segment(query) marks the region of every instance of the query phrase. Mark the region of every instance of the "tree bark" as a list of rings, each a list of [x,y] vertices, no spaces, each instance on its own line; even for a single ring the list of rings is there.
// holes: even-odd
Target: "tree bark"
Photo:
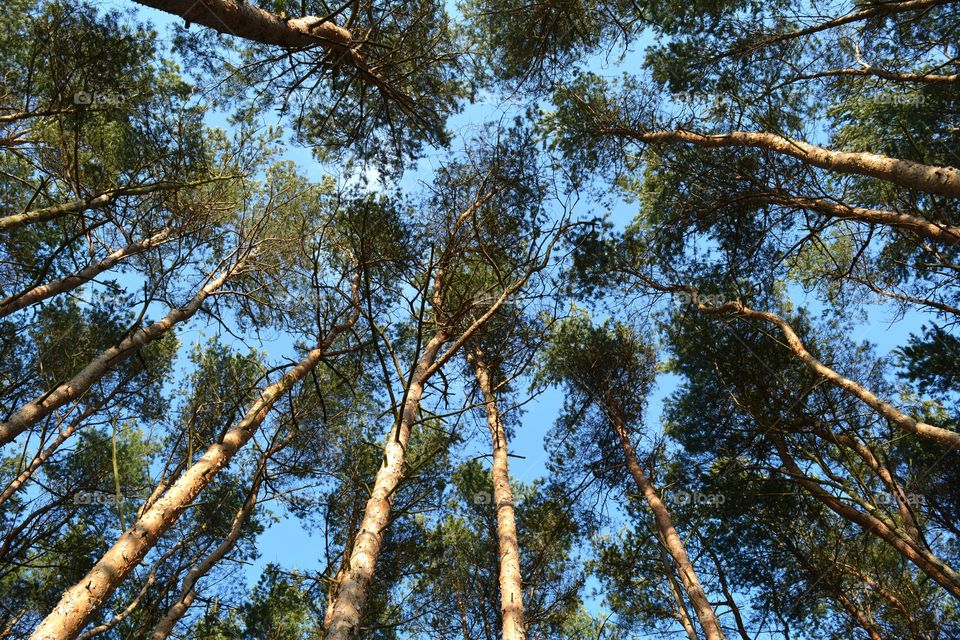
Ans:
[[[960,242],[960,227],[949,225],[941,225],[916,216],[892,211],[870,209],[842,204],[826,198],[816,198],[795,196],[783,193],[771,192],[769,193],[747,194],[742,199],[748,202],[759,202],[765,204],[773,204],[810,210],[822,213],[830,217],[846,219],[887,226],[909,231],[934,242],[953,245]]]
[[[182,542],[173,546],[156,561],[150,571],[146,580],[140,590],[124,610],[118,613],[109,620],[91,629],[79,636],[78,640],[89,640],[111,629],[128,617],[136,610],[146,594],[152,587],[156,581],[157,572],[162,565],[181,546]]]
[[[952,449],[960,447],[960,433],[919,421],[907,415],[889,403],[881,399],[861,385],[826,366],[809,353],[792,327],[782,318],[774,313],[756,311],[745,306],[738,301],[731,302],[718,306],[703,305],[696,299],[697,308],[702,312],[717,314],[730,313],[753,320],[758,320],[778,327],[783,334],[789,349],[810,369],[847,393],[861,400],[877,413],[905,432],[928,439],[948,448]]]
[[[806,489],[820,502],[845,519],[859,526],[865,531],[885,541],[906,559],[910,561],[948,591],[952,596],[960,600],[960,575],[940,559],[908,537],[901,534],[882,520],[873,515],[861,511],[842,502],[825,490],[816,480],[809,477],[799,468],[787,449],[782,437],[778,434],[768,432],[767,437],[773,444],[790,477]]]
[[[272,447],[262,453],[259,459],[252,484],[242,505],[232,520],[230,529],[225,537],[216,548],[188,571],[181,584],[180,596],[163,617],[154,626],[149,636],[149,640],[166,640],[172,632],[176,624],[186,613],[196,598],[195,584],[204,576],[232,550],[240,539],[243,528],[258,501],[258,494],[266,472],[266,463],[270,456],[288,444],[292,438],[292,434],[279,445]]]
[[[65,592],[57,606],[40,624],[31,635],[31,640],[72,640],[82,629],[90,615],[97,610],[154,546],[159,538],[174,525],[181,514],[213,479],[217,472],[228,464],[241,447],[247,443],[267,416],[277,399],[308,374],[320,361],[337,336],[352,327],[358,316],[355,312],[345,323],[334,326],[319,346],[311,351],[278,381],[266,388],[240,421],[226,433],[220,442],[209,447],[202,457],[195,463],[148,509],[136,521],[101,558],[82,580]]]
[[[192,186],[192,184],[163,182],[154,184],[132,187],[123,187],[109,190],[91,197],[18,214],[0,217],[0,231],[10,231],[26,225],[55,219],[89,210],[105,208],[121,197],[128,196],[146,195],[154,192],[179,189]]]
[[[520,552],[514,510],[515,506],[509,477],[507,440],[488,366],[483,359],[483,355],[478,348],[468,355],[468,360],[474,365],[475,375],[485,403],[487,422],[491,435],[493,448],[492,475],[496,509],[499,556],[499,580],[501,603],[503,640],[524,640],[526,636],[522,595],[522,577],[520,567]]]
[[[793,79],[797,81],[833,77],[851,76],[858,77],[876,77],[897,82],[908,82],[946,85],[960,83],[960,74],[953,74],[949,75],[892,71],[870,66],[864,66],[860,68],[849,68],[833,69],[800,75]]]
[[[335,24],[332,20],[310,16],[288,19],[262,9],[252,2],[232,0],[134,0],[139,4],[181,17],[187,22],[203,25],[219,32],[262,44],[293,48],[303,48],[320,45],[325,48],[341,52],[349,51],[354,44],[350,31]]]
[[[17,409],[6,422],[0,423],[0,446],[5,445],[60,407],[80,397],[108,372],[113,366],[129,357],[152,341],[157,340],[176,325],[190,318],[198,311],[205,300],[222,286],[243,264],[242,256],[205,285],[200,290],[184,307],[171,310],[164,318],[146,327],[141,328],[131,333],[117,344],[103,352],[89,363],[69,381],[60,384],[48,392]]]
[[[801,141],[770,133],[736,131],[723,134],[706,134],[683,130],[645,131],[628,127],[614,127],[594,128],[595,134],[622,137],[649,144],[691,144],[704,148],[737,147],[756,148],[794,157],[807,164],[839,173],[853,174],[876,178],[904,187],[929,193],[960,198],[960,169],[948,166],[934,166],[867,152],[847,152],[830,150]]]
[[[676,612],[676,618],[683,628],[689,640],[699,640],[697,633],[677,583],[673,562],[667,552],[662,538],[660,538],[660,546],[659,551],[664,569],[664,574],[666,578],[674,601]]]
[[[953,0],[909,0],[895,1],[883,2],[865,9],[858,9],[837,18],[806,27],[772,35],[755,43],[750,44],[746,50],[739,48],[726,51],[721,57],[728,56],[737,53],[745,53],[783,41],[817,33],[849,24],[860,22],[883,16],[891,15],[905,12],[926,10],[944,4],[948,4]]]
[[[362,521],[350,555],[349,566],[339,586],[326,635],[327,640],[353,640],[358,637],[361,618],[390,515],[392,497],[404,475],[405,454],[412,426],[418,417],[423,390],[440,349],[447,339],[445,332],[440,331],[428,342],[412,373],[399,420],[389,433],[383,454],[383,462],[376,476],[371,496],[367,503]]]
[[[0,318],[7,316],[17,311],[60,294],[73,290],[92,280],[102,273],[110,269],[127,257],[142,253],[167,241],[171,234],[172,228],[168,227],[146,239],[126,246],[112,253],[101,260],[88,266],[76,273],[58,280],[31,288],[21,293],[7,298],[0,302]]]
[[[628,432],[618,417],[614,406],[610,408],[611,423],[619,439],[625,458],[627,466],[636,484],[654,515],[659,534],[677,567],[681,580],[704,632],[707,640],[725,640],[724,633],[713,609],[709,602],[686,552],[684,545],[675,528],[669,511],[644,473],[639,462]]]

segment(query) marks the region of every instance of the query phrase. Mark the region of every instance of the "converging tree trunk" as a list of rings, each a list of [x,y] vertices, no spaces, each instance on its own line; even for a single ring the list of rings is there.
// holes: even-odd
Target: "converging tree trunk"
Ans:
[[[441,347],[447,340],[446,332],[440,331],[427,342],[410,378],[400,418],[389,432],[383,454],[383,461],[375,479],[359,530],[355,538],[347,570],[340,581],[329,618],[330,622],[326,637],[330,640],[353,640],[358,635],[361,618],[389,519],[393,495],[404,476],[405,456],[412,426],[418,417],[423,390]]]
[[[152,629],[148,640],[164,640],[170,636],[175,626],[185,615],[196,598],[197,594],[195,589],[197,582],[219,563],[236,545],[240,539],[243,528],[257,504],[259,491],[267,472],[267,462],[272,455],[289,444],[296,432],[292,430],[282,442],[268,449],[261,454],[257,463],[252,484],[243,503],[231,522],[231,526],[227,534],[218,546],[189,570],[182,582],[179,597]]]
[[[93,196],[22,213],[0,217],[0,231],[11,231],[26,225],[57,219],[65,216],[92,210],[103,209],[117,201],[120,197],[146,195],[158,192],[176,190],[198,185],[204,182],[187,183],[169,182],[159,182],[154,184],[117,188],[105,191]]]
[[[499,580],[501,604],[503,640],[525,640],[526,634],[522,593],[522,580],[520,566],[520,551],[514,510],[515,506],[509,476],[507,440],[489,369],[480,350],[476,348],[468,356],[468,360],[473,364],[477,381],[484,399],[488,427],[492,438],[492,475],[494,491],[493,498],[496,509],[498,546],[499,550]]]
[[[658,536],[660,544],[659,552],[664,569],[664,574],[667,581],[674,604],[676,614],[676,618],[683,628],[688,640],[699,640],[697,633],[692,621],[675,576],[675,570],[673,562],[666,550],[664,541]]]
[[[356,321],[359,314],[353,313],[348,320],[331,328],[323,342],[277,381],[266,388],[240,421],[225,434],[221,441],[209,447],[202,457],[181,475],[159,500],[153,503],[101,558],[82,580],[68,590],[53,610],[32,633],[31,640],[72,640],[83,628],[89,616],[97,610],[154,546],[160,537],[173,526],[183,512],[213,479],[218,471],[227,465],[235,455],[252,437],[269,413],[276,401],[313,370],[322,359],[336,337],[348,330]]]
[[[675,528],[669,511],[644,473],[640,464],[626,427],[617,417],[616,407],[609,407],[611,423],[618,437],[629,470],[637,486],[654,515],[659,534],[667,550],[675,563],[681,579],[707,640],[724,640],[725,636],[714,611],[708,600],[682,542]]]
[[[960,599],[960,574],[924,546],[920,544],[894,526],[875,515],[859,510],[840,500],[827,490],[817,481],[803,472],[790,453],[782,436],[771,432],[766,437],[772,442],[789,477],[806,489],[820,502],[845,519],[857,525],[866,532],[886,542],[904,558],[911,562],[944,588],[955,598]]]
[[[57,409],[80,397],[107,373],[117,363],[129,357],[151,342],[158,339],[175,326],[192,317],[201,307],[204,301],[222,287],[241,267],[245,259],[242,255],[214,278],[208,281],[185,306],[171,310],[164,318],[148,326],[133,331],[117,344],[100,354],[71,379],[58,385],[46,393],[16,410],[6,422],[0,423],[0,446],[10,443],[19,435],[33,426]]]
[[[858,383],[840,374],[822,363],[810,353],[792,327],[779,315],[769,312],[755,311],[736,301],[717,306],[704,305],[696,298],[697,309],[705,313],[720,314],[729,313],[776,326],[783,334],[788,347],[798,359],[810,369],[850,395],[859,399],[879,415],[885,418],[905,432],[933,441],[949,449],[960,448],[960,432],[953,431],[917,420],[901,411]]]
[[[17,294],[8,297],[0,301],[0,318],[57,295],[71,291],[85,284],[129,257],[143,253],[166,242],[171,236],[172,230],[169,226],[141,241],[130,244],[112,253],[101,260],[92,264],[73,274],[52,282],[32,287]]]

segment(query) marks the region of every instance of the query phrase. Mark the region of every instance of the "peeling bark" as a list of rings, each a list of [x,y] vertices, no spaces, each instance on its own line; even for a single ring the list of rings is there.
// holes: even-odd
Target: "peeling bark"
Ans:
[[[189,22],[202,25],[223,33],[262,44],[293,48],[302,48],[320,45],[334,50],[345,51],[354,45],[350,31],[337,25],[331,20],[310,16],[293,19],[288,19],[262,9],[252,2],[228,0],[134,0],[139,4],[178,16]]]

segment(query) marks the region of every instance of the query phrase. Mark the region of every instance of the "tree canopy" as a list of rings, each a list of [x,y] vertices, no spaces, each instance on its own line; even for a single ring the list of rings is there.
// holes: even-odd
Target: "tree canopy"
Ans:
[[[950,640],[960,636],[960,8],[951,0],[776,1],[386,0],[119,0],[110,3],[10,0],[0,22],[0,640],[407,640],[891,639]]]

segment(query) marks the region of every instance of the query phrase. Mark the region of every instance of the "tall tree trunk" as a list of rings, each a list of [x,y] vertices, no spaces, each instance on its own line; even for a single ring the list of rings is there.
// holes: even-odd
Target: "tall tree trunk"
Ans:
[[[0,217],[0,231],[10,231],[26,225],[60,218],[65,216],[90,210],[102,209],[114,203],[119,197],[145,195],[156,192],[174,190],[203,184],[203,182],[191,183],[162,182],[153,184],[130,187],[122,187],[105,191],[94,196],[27,212]]]
[[[53,282],[36,286],[0,301],[0,318],[7,316],[14,312],[55,296],[75,289],[92,280],[102,273],[110,269],[127,257],[139,254],[162,244],[170,237],[172,229],[168,227],[146,239],[126,246],[112,253],[101,260],[88,266],[76,273]]]
[[[16,410],[6,422],[0,423],[0,446],[7,444],[60,407],[80,397],[118,363],[126,359],[151,342],[160,338],[176,325],[190,318],[198,311],[205,300],[220,288],[244,264],[241,257],[201,288],[199,292],[183,307],[173,309],[161,320],[132,332],[117,344],[101,353],[72,378]]]
[[[232,520],[230,529],[225,537],[216,548],[188,571],[181,584],[180,596],[163,617],[154,625],[148,640],[164,640],[169,637],[178,621],[182,619],[196,598],[196,583],[204,576],[232,550],[239,540],[244,526],[257,503],[259,490],[266,474],[266,464],[271,455],[288,444],[295,432],[291,432],[281,444],[269,448],[260,455],[252,484],[242,505]]]
[[[144,597],[155,584],[159,568],[182,546],[186,538],[174,545],[155,562],[148,574],[147,578],[138,593],[124,609],[115,615],[109,620],[88,630],[78,637],[78,640],[89,640],[111,629],[128,617],[138,608]]]
[[[418,417],[423,390],[440,348],[448,339],[442,330],[428,342],[412,373],[399,419],[389,433],[383,454],[383,462],[376,476],[371,496],[366,505],[363,518],[350,555],[349,567],[339,586],[326,636],[327,640],[354,640],[358,635],[362,615],[390,514],[393,495],[404,476],[405,454],[412,426]]]
[[[699,640],[694,626],[676,580],[674,565],[666,550],[662,537],[658,536],[661,545],[659,551],[664,569],[664,574],[668,584],[674,602],[676,613],[676,618],[683,628],[687,636],[688,640]]]
[[[308,16],[289,19],[262,9],[252,2],[230,0],[134,0],[139,4],[181,17],[188,22],[202,25],[221,33],[263,44],[291,48],[302,48],[317,46],[341,53],[350,50],[354,43],[351,33],[346,29],[337,25],[330,19]]]
[[[499,581],[501,601],[503,640],[524,640],[526,636],[522,595],[522,580],[520,568],[520,554],[514,509],[514,501],[509,476],[507,439],[491,379],[490,370],[478,348],[468,355],[468,359],[474,366],[476,378],[485,402],[488,427],[491,435],[493,448],[492,475],[496,509],[499,556]]]
[[[708,600],[685,550],[684,544],[675,530],[669,511],[644,473],[638,461],[635,449],[630,439],[629,434],[614,407],[611,407],[611,422],[619,439],[630,473],[653,513],[659,533],[678,570],[681,580],[704,632],[707,640],[725,640],[724,634],[713,609]]]
[[[756,148],[794,157],[809,165],[840,173],[853,174],[876,178],[904,187],[929,193],[960,198],[960,169],[949,166],[934,166],[872,153],[835,151],[772,133],[735,131],[722,134],[706,134],[683,130],[646,131],[626,127],[596,127],[594,134],[621,137],[649,144],[690,144],[701,147],[712,148],[733,147]]]
[[[175,524],[181,514],[213,479],[218,471],[228,464],[241,447],[247,443],[262,423],[277,400],[316,366],[337,336],[352,327],[359,315],[355,313],[345,323],[334,326],[319,346],[312,351],[277,382],[267,387],[241,420],[225,434],[220,442],[209,447],[202,457],[181,475],[173,485],[148,509],[134,523],[101,558],[82,580],[68,590],[54,609],[40,624],[31,636],[31,640],[72,640],[82,629],[90,615],[97,610],[154,546],[159,538]]]
[[[858,525],[865,531],[885,541],[905,558],[910,561],[943,587],[955,598],[960,599],[960,574],[927,549],[876,516],[859,510],[839,500],[824,488],[814,479],[806,475],[798,466],[790,454],[782,437],[775,433],[768,433],[767,437],[773,444],[789,476],[806,489],[819,501],[845,519]]]

